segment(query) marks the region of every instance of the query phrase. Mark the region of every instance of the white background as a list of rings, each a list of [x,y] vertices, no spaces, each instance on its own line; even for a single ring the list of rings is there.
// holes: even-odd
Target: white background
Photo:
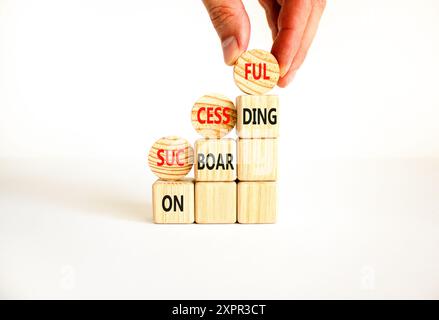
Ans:
[[[146,163],[147,150],[158,137],[177,134],[194,142],[198,137],[188,120],[193,102],[206,92],[220,92],[232,98],[240,94],[233,82],[232,69],[224,65],[219,42],[200,1],[90,0],[0,0],[0,298],[243,298],[439,298],[439,3],[435,1],[375,1],[330,0],[309,56],[290,87],[273,91],[281,98],[279,223],[272,225],[154,225],[151,221],[151,183],[155,180]],[[256,0],[246,3],[252,22],[251,48],[270,49],[271,39],[264,15]]]

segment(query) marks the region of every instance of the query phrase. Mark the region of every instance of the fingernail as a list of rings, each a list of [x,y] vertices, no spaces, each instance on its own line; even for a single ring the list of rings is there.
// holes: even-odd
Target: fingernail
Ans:
[[[235,37],[231,36],[222,41],[222,47],[224,56],[224,60],[226,64],[230,65],[234,64],[237,59],[239,54],[239,50],[238,43]]]
[[[280,70],[280,77],[283,78],[287,73],[289,69],[289,65],[287,66],[281,67]]]
[[[287,76],[287,77],[289,76],[288,73],[289,72],[291,68],[293,58],[292,60],[291,58],[291,62],[290,60],[286,65],[281,66],[280,71],[280,77],[284,77]],[[295,72],[294,73],[295,75]]]

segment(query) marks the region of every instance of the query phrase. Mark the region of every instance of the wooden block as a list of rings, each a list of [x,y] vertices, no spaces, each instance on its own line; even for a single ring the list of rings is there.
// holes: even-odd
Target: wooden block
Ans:
[[[243,181],[273,181],[277,179],[277,139],[243,139],[239,138],[237,143],[238,145],[238,157],[237,170],[238,180]]]
[[[192,109],[191,118],[192,124],[196,131],[206,138],[222,138],[233,129],[236,123],[236,109],[234,104],[231,100],[224,96],[219,94],[209,94],[203,96],[197,100]]]
[[[279,65],[275,57],[269,52],[257,49],[254,49],[243,53],[238,59],[234,67],[234,79],[237,86],[245,93],[256,95],[260,95],[269,91],[276,86],[279,78]]]
[[[235,223],[237,218],[236,205],[236,182],[195,182],[195,223]]]
[[[154,143],[149,152],[148,162],[152,172],[160,178],[166,180],[176,180],[181,179],[189,173],[193,164],[193,149],[189,142],[182,138],[174,136],[168,136],[160,139]]]
[[[153,185],[153,197],[152,195],[153,203],[153,221],[156,223],[172,224],[177,223],[194,223],[194,184],[193,179],[185,179],[176,181],[162,180],[158,179]]]
[[[237,133],[240,138],[277,138],[279,129],[278,122],[278,104],[279,106],[278,96],[272,95],[261,95],[257,96],[251,95],[242,95],[237,97],[236,101],[237,113]]]
[[[276,182],[238,182],[238,223],[275,223],[277,216],[277,186]]]
[[[236,178],[236,141],[233,139],[198,139],[195,144],[196,163],[194,167],[194,172],[196,181],[234,181]]]

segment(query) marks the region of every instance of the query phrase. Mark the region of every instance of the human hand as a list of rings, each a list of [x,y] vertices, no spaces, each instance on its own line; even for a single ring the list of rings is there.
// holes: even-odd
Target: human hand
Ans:
[[[280,68],[280,78],[278,83],[279,87],[286,87],[292,80],[296,72],[304,60],[317,30],[319,22],[326,4],[326,0],[259,0],[266,13],[268,24],[272,32],[273,41],[272,52],[278,61]],[[225,63],[232,66],[237,59],[247,48],[250,35],[250,22],[244,6],[241,0],[202,0],[208,11],[212,22],[221,40]]]

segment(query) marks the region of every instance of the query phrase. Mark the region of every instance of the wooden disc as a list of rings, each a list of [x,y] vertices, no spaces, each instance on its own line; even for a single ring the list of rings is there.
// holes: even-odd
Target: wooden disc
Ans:
[[[234,104],[231,100],[224,96],[219,94],[209,94],[203,96],[197,100],[192,109],[191,118],[192,124],[196,131],[206,138],[222,138],[233,129],[236,123],[236,109]]]
[[[175,136],[168,136],[170,137],[165,137],[158,140],[154,143],[149,152],[148,160],[149,166],[154,174],[160,178],[166,180],[178,180],[186,176],[191,170],[193,163],[193,158],[194,152],[192,147],[188,141],[182,138]]]
[[[254,49],[243,53],[238,59],[234,67],[234,79],[237,86],[244,92],[248,94],[261,95],[275,87],[279,79],[279,65],[275,57],[271,53],[258,49]]]

